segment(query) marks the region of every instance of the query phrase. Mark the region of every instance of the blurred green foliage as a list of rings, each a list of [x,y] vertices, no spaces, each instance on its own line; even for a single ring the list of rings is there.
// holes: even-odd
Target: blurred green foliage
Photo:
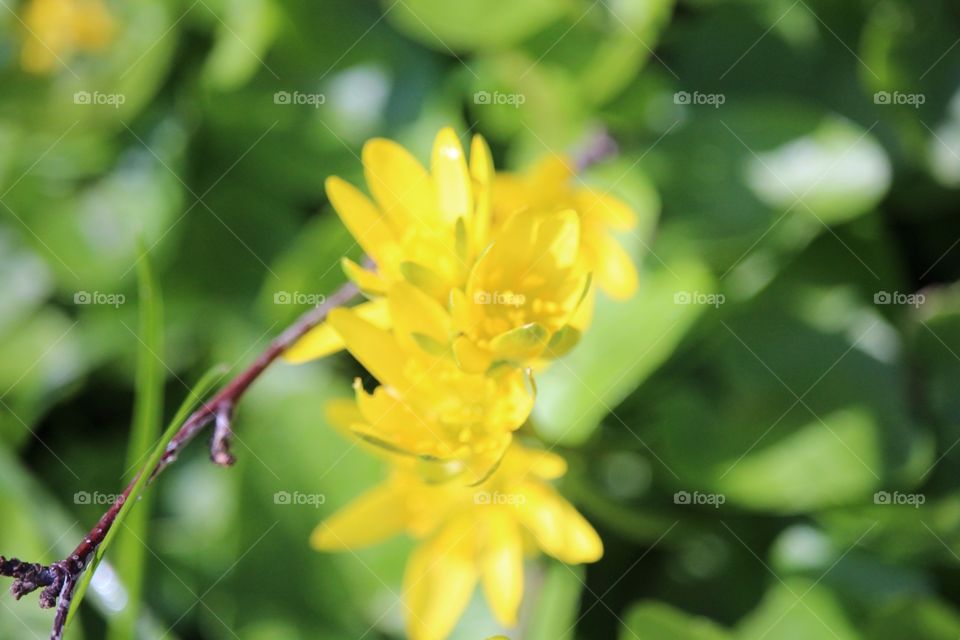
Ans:
[[[454,637],[569,638],[894,638],[943,639],[960,637],[960,393],[960,82],[960,10],[948,0],[800,0],[512,0],[317,2],[302,0],[139,0],[108,5],[119,26],[113,43],[101,53],[71,56],[50,76],[27,75],[20,67],[25,2],[4,4],[0,23],[0,552],[47,562],[69,552],[126,478],[138,354],[148,340],[138,319],[137,268],[143,243],[165,295],[162,364],[168,418],[209,364],[243,365],[306,306],[278,303],[280,293],[326,294],[343,281],[339,259],[361,254],[327,205],[322,184],[328,174],[361,183],[360,146],[375,134],[396,138],[424,157],[439,125],[483,133],[493,144],[498,166],[518,170],[549,151],[584,151],[600,130],[616,139],[619,153],[589,168],[581,178],[634,204],[642,225],[622,238],[642,266],[641,292],[625,304],[600,300],[594,327],[579,348],[538,379],[540,395],[530,431],[567,455],[573,469],[561,486],[599,529],[607,546],[603,561],[584,570],[543,562],[531,566],[520,629],[499,630],[478,597]],[[301,367],[278,366],[256,385],[238,411],[235,470],[214,468],[199,443],[156,485],[144,542],[145,575],[137,638],[385,638],[401,636],[400,576],[409,544],[402,539],[354,554],[320,555],[306,545],[313,526],[380,478],[378,465],[324,424],[323,403],[346,394],[359,365],[342,356]],[[131,592],[103,565],[72,636],[101,637]],[[4,600],[0,637],[44,637],[50,614]],[[319,507],[280,505],[275,494],[323,494]],[[122,105],[96,102],[119,94]]]

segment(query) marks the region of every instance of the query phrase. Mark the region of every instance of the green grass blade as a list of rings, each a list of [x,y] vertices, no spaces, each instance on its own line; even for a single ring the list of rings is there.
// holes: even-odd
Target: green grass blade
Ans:
[[[526,636],[531,640],[572,640],[575,634],[576,618],[580,608],[580,601],[585,572],[583,566],[570,566],[557,562],[550,562],[539,598],[534,610]]]
[[[135,388],[134,413],[126,465],[132,472],[138,468],[161,433],[163,414],[164,366],[162,359],[164,350],[162,293],[156,280],[150,260],[144,255],[138,263],[139,301],[139,344]],[[115,544],[114,554],[119,577],[128,594],[127,606],[116,616],[109,620],[107,637],[111,640],[126,640],[135,637],[135,625],[140,612],[146,551],[144,542],[148,537],[147,527],[152,505],[152,496],[146,495],[141,498],[141,506],[127,516],[124,529]]]
[[[163,456],[167,446],[174,437],[195,407],[221,379],[225,371],[224,367],[218,366],[208,371],[190,392],[161,438],[153,449],[150,456],[140,469],[139,477],[130,493],[130,497],[123,505],[118,513],[113,526],[98,549],[90,565],[79,583],[72,602],[67,624],[73,619],[99,563],[117,535],[133,507],[142,493],[151,473]]]

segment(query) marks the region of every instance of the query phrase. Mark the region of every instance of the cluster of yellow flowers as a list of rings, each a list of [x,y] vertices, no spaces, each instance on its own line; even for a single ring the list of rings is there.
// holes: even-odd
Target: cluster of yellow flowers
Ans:
[[[333,402],[327,411],[331,423],[357,437],[389,462],[388,479],[318,527],[312,541],[319,550],[360,548],[405,531],[420,543],[407,564],[404,585],[408,635],[415,640],[442,640],[451,632],[480,580],[494,615],[506,627],[516,624],[523,588],[523,557],[539,550],[568,563],[593,562],[602,556],[602,542],[587,521],[548,484],[566,472],[566,461],[552,453],[523,446],[513,435],[529,418],[535,399],[534,374],[574,346],[590,322],[596,287],[619,299],[633,294],[638,276],[629,257],[610,232],[635,226],[634,212],[617,198],[573,185],[570,160],[553,156],[525,175],[495,173],[489,148],[480,136],[473,137],[468,160],[455,132],[445,127],[435,139],[429,172],[397,142],[375,138],[363,148],[363,165],[372,200],[339,177],[327,180],[327,193],[337,213],[375,266],[367,268],[344,258],[344,271],[369,299],[353,308],[336,310],[286,354],[288,361],[303,362],[346,348],[381,384],[371,393],[355,382],[355,399]]]
[[[21,19],[28,35],[21,52],[21,62],[25,70],[35,73],[47,73],[53,71],[58,65],[63,64],[76,52],[101,50],[112,40],[116,27],[114,19],[102,0],[30,0]]]

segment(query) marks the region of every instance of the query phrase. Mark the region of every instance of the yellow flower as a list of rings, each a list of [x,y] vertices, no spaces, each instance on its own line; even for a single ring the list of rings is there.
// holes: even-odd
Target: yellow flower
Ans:
[[[573,210],[577,212],[581,225],[581,248],[586,267],[591,272],[599,288],[615,299],[626,299],[633,295],[637,288],[638,274],[630,257],[613,235],[611,231],[628,231],[637,226],[636,216],[628,205],[607,193],[601,193],[584,185],[574,186],[575,173],[571,159],[554,155],[543,160],[527,174],[498,173],[494,179],[492,216],[494,225],[510,219],[516,212],[525,210],[548,211]]]
[[[355,402],[348,406],[340,405],[331,417],[337,425],[368,441],[394,452],[415,457],[423,461],[422,470],[433,474],[438,479],[464,475],[466,483],[475,483],[485,478],[498,464],[511,441],[513,432],[525,422],[533,408],[534,392],[529,373],[513,367],[497,367],[485,375],[466,373],[441,353],[430,355],[422,347],[432,350],[449,331],[446,326],[448,319],[436,302],[410,284],[400,283],[391,288],[388,298],[395,326],[393,331],[379,328],[350,310],[338,309],[331,313],[329,323],[346,342],[346,347],[382,384],[368,394],[357,380],[355,384]]]
[[[542,551],[566,563],[575,564],[598,561],[603,552],[602,543],[594,529],[548,482],[565,474],[565,460],[552,453],[524,448],[516,443],[511,446],[496,473],[479,486],[470,487],[455,483],[426,483],[411,465],[396,465],[385,482],[369,491],[316,528],[310,541],[319,550],[353,549],[371,545],[405,532],[420,542],[407,563],[403,586],[408,636],[413,640],[443,640],[452,631],[479,581],[495,618],[505,626],[515,626],[523,592],[523,557]]]
[[[580,224],[577,214],[571,210],[549,213],[521,211],[510,217],[495,233],[493,241],[473,267],[464,290],[456,289],[451,293],[451,309],[457,331],[453,349],[459,362],[466,370],[481,371],[497,361],[529,363],[541,357],[557,357],[574,345],[579,337],[579,328],[569,326],[588,291],[590,281],[580,262]]]
[[[368,142],[363,151],[366,180],[376,203],[338,177],[327,180],[327,191],[334,208],[362,248],[377,264],[374,272],[345,259],[344,270],[372,300],[359,306],[355,313],[382,328],[394,326],[393,305],[384,301],[397,286],[411,286],[436,303],[436,313],[451,318],[434,337],[438,349],[449,349],[451,357],[467,372],[481,372],[503,361],[526,368],[541,359],[558,356],[574,345],[589,317],[589,304],[581,311],[591,281],[581,251],[581,219],[573,209],[531,210],[520,208],[491,226],[493,167],[487,144],[477,135],[472,141],[469,165],[454,130],[446,128],[439,132],[433,149],[430,173],[396,143],[379,139]],[[311,331],[285,355],[289,361],[300,362],[326,355],[342,347],[341,339],[328,323]]]
[[[430,173],[398,143],[384,139],[373,139],[365,144],[362,154],[366,180],[376,204],[350,184],[336,177],[326,180],[327,193],[335,209],[358,243],[377,264],[376,272],[364,270],[348,259],[344,262],[347,273],[367,293],[384,294],[392,283],[410,281],[443,303],[451,289],[464,283],[472,256],[483,246],[489,214],[489,193],[493,170],[488,147],[480,136],[473,136],[469,166],[457,135],[450,127],[441,130],[434,141]]]
[[[112,40],[116,27],[115,22],[102,0],[31,0],[22,19],[29,34],[21,54],[22,64],[25,70],[35,73],[48,73],[78,51],[97,51],[102,49]]]
[[[327,194],[335,210],[360,247],[376,264],[376,270],[367,270],[345,257],[343,264],[345,274],[373,299],[354,308],[358,315],[384,328],[392,325],[384,296],[392,284],[410,282],[431,296],[441,305],[446,305],[450,290],[464,284],[471,259],[485,244],[488,232],[490,187],[493,171],[490,151],[481,136],[473,136],[469,166],[459,140],[452,128],[443,128],[434,141],[430,173],[405,149],[394,141],[378,138],[367,141],[362,152],[366,181],[374,201],[340,178],[332,177],[326,181]],[[291,362],[301,362],[325,356],[342,348],[342,341],[327,323],[305,335],[284,357]]]
[[[505,625],[515,625],[523,591],[523,557],[541,551],[567,563],[593,562],[602,555],[602,543],[591,525],[548,483],[567,472],[561,457],[521,446],[512,435],[528,419],[534,400],[531,370],[574,346],[590,321],[594,297],[591,270],[614,295],[628,296],[636,285],[636,271],[609,231],[633,226],[633,213],[618,200],[570,185],[572,173],[559,159],[549,160],[528,176],[495,176],[490,153],[482,137],[473,138],[469,162],[453,129],[444,128],[435,139],[429,172],[397,143],[374,139],[363,148],[363,165],[371,198],[338,177],[327,180],[327,193],[336,212],[375,266],[375,270],[344,260],[345,272],[370,299],[352,309],[333,309],[326,323],[310,332],[285,355],[294,363],[320,357],[345,346],[381,384],[370,393],[357,380],[354,399],[331,402],[327,410],[330,423],[356,436],[391,463],[389,479],[316,528],[312,544],[322,550],[363,547],[404,531],[420,542],[407,564],[404,582],[408,632],[412,640],[442,640],[452,631],[479,581],[496,618]]]

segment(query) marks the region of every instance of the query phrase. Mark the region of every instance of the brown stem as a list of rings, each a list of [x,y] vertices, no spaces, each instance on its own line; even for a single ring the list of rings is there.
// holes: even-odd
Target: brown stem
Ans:
[[[228,466],[235,461],[229,450],[232,415],[238,402],[253,382],[281,355],[310,330],[325,320],[330,311],[347,303],[357,295],[359,289],[352,283],[346,283],[320,305],[302,314],[297,321],[280,334],[252,364],[228,383],[210,400],[188,417],[169,444],[163,456],[151,473],[151,481],[176,460],[179,454],[203,427],[214,421],[215,429],[211,444],[211,458],[217,464]],[[50,640],[61,640],[73,593],[79,578],[110,530],[124,502],[129,498],[137,480],[136,476],[125,489],[121,498],[115,501],[70,555],[63,560],[47,565],[23,562],[15,558],[8,559],[0,555],[0,575],[15,578],[11,591],[16,600],[42,587],[40,605],[44,608],[57,608]]]
[[[218,411],[215,417],[214,428],[214,432],[211,443],[211,459],[216,465],[227,467],[234,465],[235,459],[230,450],[230,439],[232,432],[231,426],[232,422],[233,408],[233,404],[227,404]]]

